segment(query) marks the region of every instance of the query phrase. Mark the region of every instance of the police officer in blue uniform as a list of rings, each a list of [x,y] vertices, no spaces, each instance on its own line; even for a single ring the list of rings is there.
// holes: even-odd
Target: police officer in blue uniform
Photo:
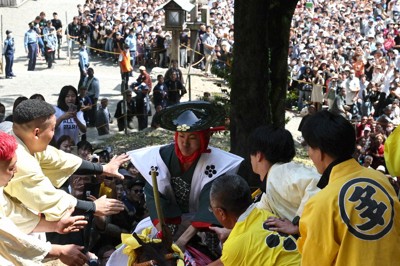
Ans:
[[[38,50],[38,46],[37,42],[38,34],[36,30],[34,28],[34,22],[32,22],[28,24],[30,29],[25,33],[24,40],[24,44],[25,50],[28,54],[29,61],[28,66],[28,71],[33,71],[35,70],[37,55]]]
[[[7,36],[4,42],[3,51],[3,55],[5,56],[6,62],[6,69],[5,67],[6,77],[7,79],[11,79],[12,77],[16,77],[13,72],[12,68],[13,66],[14,56],[15,50],[14,39],[12,35],[12,31],[8,30],[6,32],[6,36]]]

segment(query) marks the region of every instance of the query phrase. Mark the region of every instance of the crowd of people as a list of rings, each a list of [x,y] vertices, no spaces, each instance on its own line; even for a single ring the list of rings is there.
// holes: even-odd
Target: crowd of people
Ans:
[[[147,67],[166,67],[170,64],[172,48],[171,32],[162,31],[162,23],[166,17],[164,11],[156,8],[166,2],[162,0],[158,1],[149,0],[145,1],[127,1],[123,2],[114,0],[110,1],[86,1],[83,5],[79,4],[77,8],[79,14],[73,18],[72,22],[67,25],[65,32],[68,41],[69,55],[72,57],[79,43],[85,43],[88,48],[88,54],[92,56],[100,56],[105,59],[118,63],[118,56],[126,44],[130,54],[132,67],[143,65]],[[210,21],[212,24],[208,30],[205,24],[201,24],[198,33],[199,41],[194,45],[190,43],[190,32],[187,28],[180,33],[180,67],[188,67],[188,62],[195,63],[203,56],[207,58],[198,65],[210,75],[210,67],[213,60],[218,59],[224,64],[227,60],[226,55],[230,53],[233,42],[233,1],[214,1],[209,4]],[[188,55],[189,47],[194,47],[198,55],[195,62],[190,61]]]
[[[316,111],[327,109],[336,114],[341,115],[353,122],[357,128],[357,138],[359,157],[358,159],[362,165],[366,156],[368,162],[373,157],[372,167],[384,166],[383,153],[383,145],[385,140],[400,122],[400,110],[399,106],[400,96],[400,35],[399,5],[398,1],[378,1],[317,1],[299,1],[293,17],[289,43],[289,55],[288,59],[290,78],[288,86],[289,90],[298,93],[297,108],[299,112],[310,105]]]
[[[181,47],[180,60],[170,60],[168,32],[162,32],[163,11],[153,11],[165,1],[88,1],[78,7],[79,15],[64,29],[61,23],[46,20],[44,11],[31,23],[25,37],[25,45],[29,58],[29,70],[35,70],[36,55],[44,54],[51,69],[62,34],[66,33],[71,57],[78,42],[80,74],[78,89],[69,85],[61,88],[57,102],[52,105],[39,94],[16,98],[11,115],[1,125],[0,140],[0,173],[2,200],[0,234],[10,243],[17,243],[17,249],[8,244],[0,248],[0,259],[16,264],[40,263],[44,258],[58,258],[66,264],[107,265],[126,265],[139,258],[131,252],[148,243],[150,238],[174,239],[173,258],[192,266],[196,262],[204,265],[314,265],[317,260],[322,265],[342,264],[349,265],[379,264],[397,265],[393,255],[399,252],[400,233],[398,173],[386,170],[386,163],[393,165],[396,159],[385,157],[385,140],[391,137],[400,120],[400,56],[399,1],[323,1],[300,1],[293,17],[288,61],[290,74],[289,89],[298,92],[298,110],[308,105],[308,115],[304,117],[300,127],[306,148],[315,168],[294,163],[295,145],[290,131],[272,125],[256,128],[246,142],[253,172],[259,176],[262,195],[256,203],[247,184],[237,173],[244,158],[209,146],[213,132],[220,130],[225,117],[221,108],[205,101],[180,103],[180,99],[186,92],[181,69],[189,61],[185,45]],[[102,56],[119,64],[123,82],[124,99],[117,103],[115,115],[119,131],[132,127],[132,118],[137,117],[139,130],[147,129],[151,102],[156,110],[150,126],[163,128],[174,132],[174,143],[130,151],[126,155],[114,156],[108,147],[96,149],[84,138],[88,127],[96,127],[99,135],[109,134],[113,118],[108,109],[108,98],[101,98],[100,82],[89,62],[92,56]],[[222,68],[233,45],[233,1],[210,1],[211,25],[200,25],[197,50],[205,56],[205,65],[199,65],[209,76],[211,63],[215,58]],[[171,67],[153,83],[148,71],[151,66],[166,66],[170,63]],[[32,232],[46,232],[47,244],[27,235]],[[14,44],[9,30],[5,54],[12,55]],[[139,234],[151,225],[153,230],[143,239],[131,232]],[[12,59],[7,59],[10,64],[5,75],[13,79]],[[181,42],[189,45],[188,31],[182,31]],[[155,173],[160,196],[155,192],[151,173]],[[140,73],[130,85],[136,65]],[[0,104],[0,118],[4,118],[5,106]],[[199,248],[198,242],[206,245],[206,250]],[[158,203],[165,214],[159,213]],[[12,235],[5,233],[11,227]],[[327,246],[321,250],[321,243]]]
[[[290,35],[289,62],[291,80],[288,87],[299,91],[298,106],[300,112],[306,102],[313,103],[319,111],[324,103],[335,112],[345,116],[350,119],[360,120],[361,116],[372,116],[376,119],[384,113],[385,106],[392,109],[391,119],[399,124],[399,117],[398,108],[393,103],[397,104],[400,97],[400,89],[398,85],[400,62],[399,50],[400,46],[400,39],[398,29],[398,1],[342,1],[338,3],[331,1],[315,1],[307,3],[301,1],[293,17]]]

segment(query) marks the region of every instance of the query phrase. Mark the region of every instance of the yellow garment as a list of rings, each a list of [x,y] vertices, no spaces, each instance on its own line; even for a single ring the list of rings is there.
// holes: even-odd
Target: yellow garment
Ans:
[[[63,152],[49,145],[46,150],[40,153],[36,153],[32,156],[26,146],[16,137],[18,143],[18,147],[16,152],[17,156],[17,171],[12,179],[4,189],[9,196],[19,201],[28,208],[34,211],[45,214],[46,220],[53,221],[58,221],[64,214],[68,208],[75,207],[77,202],[76,198],[62,190],[54,188],[59,187],[78,169],[83,160],[74,155]]]
[[[110,188],[106,186],[105,185],[103,181],[100,186],[99,193],[99,197],[104,196],[102,195],[106,195],[107,198],[112,198],[113,194],[112,196],[112,188]]]
[[[275,215],[265,210],[257,209],[254,204],[249,207],[245,213],[240,216],[237,222],[223,246],[221,261],[224,265],[229,266],[238,265],[242,266],[269,265],[300,265],[300,255],[297,249],[296,239],[292,236],[283,237],[276,232],[270,231],[264,227],[264,223],[267,218]]]
[[[302,255],[302,266],[318,266],[339,265],[347,266],[382,265],[388,266],[400,265],[397,258],[400,253],[400,204],[393,189],[386,176],[377,171],[360,166],[353,158],[333,167],[330,176],[328,185],[309,200],[305,206],[300,222],[300,237],[298,241],[299,249]]]
[[[389,136],[385,142],[384,147],[384,156],[386,164],[386,166],[390,175],[400,177],[400,126],[398,126]]]
[[[40,217],[22,206],[21,204],[15,202],[3,193],[3,186],[0,189],[0,201],[1,205],[0,208],[1,214],[0,212],[1,217],[6,217],[10,219],[12,218],[13,223],[18,227],[18,229],[27,234],[31,233],[38,224],[40,220]]]
[[[142,246],[138,243],[138,241],[131,235],[133,234],[121,234],[122,243],[126,245],[126,246],[123,251],[123,253],[127,255],[129,259],[128,260],[128,266],[133,265],[133,264],[136,260],[136,254],[135,249],[136,249]],[[140,235],[137,236],[142,240],[142,241],[146,243],[150,242],[159,243],[161,242],[161,239],[151,239],[149,236],[151,232],[151,227],[144,229]],[[184,256],[182,252],[179,247],[175,244],[171,244],[173,245],[171,247],[174,252],[179,254],[180,258],[177,263],[177,266],[184,266],[184,262],[183,260]]]
[[[29,266],[36,265],[42,265],[41,262],[51,249],[51,245],[50,242],[44,242],[34,237],[27,235],[29,233],[36,227],[39,221],[39,217],[26,209],[21,207],[19,204],[14,204],[7,196],[3,194],[3,187],[0,187],[0,261],[0,265],[4,266],[13,265],[25,265]],[[17,215],[22,220],[30,220],[29,224],[31,227],[20,228],[7,217],[9,215],[3,210],[6,205],[8,211],[13,211],[13,215]],[[20,222],[25,226],[27,223]]]

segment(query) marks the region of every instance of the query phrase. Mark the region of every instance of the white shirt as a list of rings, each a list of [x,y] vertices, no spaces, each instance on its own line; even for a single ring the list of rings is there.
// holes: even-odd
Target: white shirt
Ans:
[[[309,198],[321,190],[316,186],[320,179],[320,177],[315,168],[292,162],[282,164],[277,163],[272,166],[269,171],[267,177],[266,193],[263,194],[261,200],[257,204],[257,208],[267,210],[282,218],[286,218],[292,221],[295,216],[301,216],[305,204],[309,199]]]
[[[64,135],[68,135],[73,138],[73,139],[76,145],[79,141],[79,136],[80,130],[77,124],[73,118],[63,120],[56,129],[55,132],[55,140],[57,141],[60,137]],[[56,119],[57,119],[62,116],[65,112],[56,106],[55,107],[55,113]],[[85,125],[86,123],[83,116],[83,112],[82,111],[78,111],[77,113],[77,117],[80,122]]]
[[[346,90],[346,104],[348,105],[352,105],[354,104],[353,100],[356,95],[360,89],[360,83],[358,78],[355,77],[352,79],[349,78],[344,81],[344,83]]]

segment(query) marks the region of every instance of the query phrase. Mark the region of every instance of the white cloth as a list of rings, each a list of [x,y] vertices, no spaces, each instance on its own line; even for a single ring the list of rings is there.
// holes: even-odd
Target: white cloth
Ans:
[[[257,204],[257,208],[267,210],[282,218],[286,218],[292,221],[295,216],[301,216],[305,203],[315,194],[321,190],[316,186],[320,179],[320,177],[315,168],[293,162],[283,163],[285,164],[275,163],[270,169],[266,178],[267,178],[266,192],[262,196],[261,200]]]
[[[211,153],[206,153],[202,154],[196,166],[193,176],[197,177],[192,180],[190,200],[190,209],[197,208],[198,200],[200,192],[204,185],[222,175],[228,173],[236,173],[243,159],[238,156],[221,150],[216,148],[208,147],[211,149]],[[170,182],[171,177],[167,167],[160,156],[159,150],[161,146],[155,146],[132,151],[127,153],[130,157],[132,162],[150,185],[152,184],[151,175],[145,173],[149,173],[151,166],[157,166],[159,175],[157,176],[159,192],[167,195],[175,201],[175,197]],[[129,257],[122,252],[126,245],[123,245],[113,253],[107,263],[107,266],[123,265],[127,265]],[[152,226],[152,222],[149,216],[139,223],[135,230],[136,233],[139,233],[145,228]],[[211,177],[205,175],[204,168],[211,163],[215,165],[215,169],[219,169],[217,174]],[[182,214],[182,220],[191,220],[191,214]],[[154,235],[157,230],[153,227]],[[142,159],[146,157],[146,161]]]
[[[314,84],[313,87],[311,95],[311,102],[322,103],[323,101],[323,89],[322,85],[320,85]]]
[[[197,211],[199,200],[199,196],[202,189],[206,184],[214,180],[224,174],[236,173],[243,159],[238,156],[221,150],[217,148],[209,147],[211,151],[210,153],[203,153],[200,157],[195,168],[191,185],[189,204],[189,209],[191,213]],[[127,152],[133,164],[143,176],[150,185],[152,185],[152,181],[150,171],[152,167],[158,167],[158,174],[157,178],[159,191],[173,202],[176,203],[175,196],[171,184],[171,176],[167,167],[161,157],[159,151],[161,146],[153,146]],[[206,175],[206,167],[212,165],[219,171],[211,176]]]

